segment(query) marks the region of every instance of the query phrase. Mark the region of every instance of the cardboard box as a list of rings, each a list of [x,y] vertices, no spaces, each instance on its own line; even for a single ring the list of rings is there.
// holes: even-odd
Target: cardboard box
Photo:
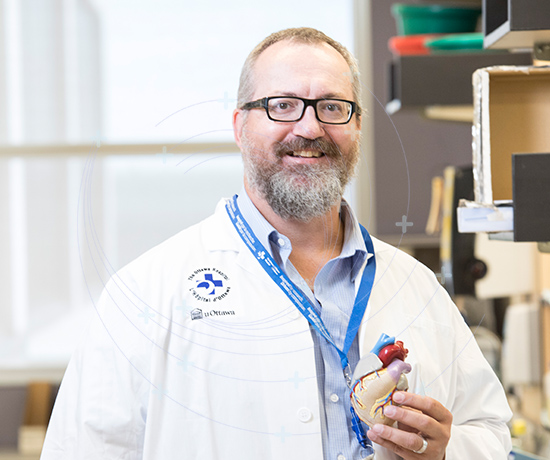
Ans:
[[[504,66],[496,66],[477,70],[473,76],[474,100],[473,155],[475,200],[480,203],[491,204],[496,200],[513,200],[512,182],[512,154],[539,153],[550,153],[550,136],[548,132],[548,124],[550,120],[550,67]]]

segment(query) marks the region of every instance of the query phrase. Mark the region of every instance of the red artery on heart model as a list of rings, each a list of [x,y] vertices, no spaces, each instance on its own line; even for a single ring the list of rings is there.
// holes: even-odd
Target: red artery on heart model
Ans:
[[[411,371],[411,365],[404,362],[408,352],[401,341],[397,341],[392,337],[382,334],[372,351],[359,361],[354,372],[352,389],[350,395],[352,406],[360,419],[371,427],[378,422],[387,425],[393,425],[395,421],[384,415],[384,407],[393,404],[392,397],[395,391],[404,391],[408,389],[408,382],[405,374]]]

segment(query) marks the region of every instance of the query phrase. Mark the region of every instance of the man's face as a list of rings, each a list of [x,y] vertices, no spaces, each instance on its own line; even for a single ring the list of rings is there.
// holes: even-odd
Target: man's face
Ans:
[[[234,116],[235,137],[242,151],[245,168],[245,184],[250,193],[255,193],[265,200],[280,217],[306,221],[323,215],[340,200],[345,187],[355,170],[359,154],[359,135],[360,123],[355,114],[347,125],[325,125],[316,119],[313,107],[308,107],[302,119],[297,122],[275,122],[268,119],[264,109],[249,110],[245,118],[243,111],[237,110]],[[326,44],[312,45],[298,44],[282,41],[266,49],[259,57],[254,68],[255,91],[251,101],[268,96],[295,96],[310,99],[333,98],[353,100],[353,94],[349,67],[343,57],[334,49]]]

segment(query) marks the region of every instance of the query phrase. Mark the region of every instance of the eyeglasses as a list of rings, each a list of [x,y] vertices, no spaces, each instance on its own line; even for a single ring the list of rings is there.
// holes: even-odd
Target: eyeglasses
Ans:
[[[267,97],[254,101],[246,103],[241,108],[247,110],[255,108],[264,108],[269,119],[273,121],[284,122],[295,122],[300,120],[303,116],[307,107],[311,105],[314,109],[317,120],[326,124],[344,124],[348,123],[354,113],[361,114],[361,108],[354,102],[341,99],[316,99],[314,100],[296,97],[286,97],[277,96],[273,97]]]

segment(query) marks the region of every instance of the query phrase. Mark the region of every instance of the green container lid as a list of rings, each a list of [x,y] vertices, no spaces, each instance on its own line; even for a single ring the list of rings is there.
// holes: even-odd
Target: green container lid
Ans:
[[[399,35],[406,35],[436,33],[454,33],[473,32],[475,31],[478,19],[481,14],[481,8],[477,7],[450,7],[443,5],[424,5],[394,4],[391,9],[392,13],[396,20],[397,30]]]
[[[483,33],[468,33],[466,34],[455,34],[429,40],[425,43],[426,47],[436,50],[479,50],[483,49]]]

